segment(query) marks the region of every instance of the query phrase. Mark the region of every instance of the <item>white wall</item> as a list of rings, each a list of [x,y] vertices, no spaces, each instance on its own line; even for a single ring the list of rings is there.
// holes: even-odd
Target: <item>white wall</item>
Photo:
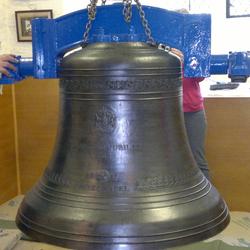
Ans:
[[[63,13],[66,14],[77,10],[86,8],[87,4],[91,1],[87,0],[73,0],[74,2],[74,4],[72,4],[72,1],[68,0],[64,0],[62,1],[63,7]]]
[[[165,8],[171,10],[183,8],[187,8],[188,9],[189,4],[189,0],[164,0],[153,0],[155,1],[149,0],[141,0],[140,2],[144,5],[152,6],[157,7]],[[88,0],[74,0],[74,6],[71,1],[67,0],[65,0],[63,1],[64,9],[64,13],[68,13],[73,11],[85,8],[89,2]],[[105,4],[122,3],[122,0],[107,0]],[[98,0],[99,4],[101,3],[101,0]]]
[[[226,0],[191,0],[191,13],[210,13],[212,16],[212,54],[226,54],[230,51],[245,51],[250,50],[250,37],[249,33],[250,21],[250,17],[232,18],[226,18]]]
[[[15,11],[26,10],[52,9],[53,9],[53,13],[54,17],[62,16],[63,12],[63,6],[61,1],[55,0],[24,0],[26,1],[18,0],[0,0],[0,11],[1,9],[0,21],[1,25],[0,30],[0,53],[12,53],[18,55],[27,56],[31,56],[32,54],[31,42],[17,42],[16,28],[15,17]]]

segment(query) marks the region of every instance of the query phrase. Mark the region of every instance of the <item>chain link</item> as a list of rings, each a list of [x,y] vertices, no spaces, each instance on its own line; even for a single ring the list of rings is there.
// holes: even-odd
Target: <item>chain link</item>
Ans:
[[[124,18],[127,23],[129,23],[131,21],[132,15],[132,0],[123,0],[123,6],[124,4],[123,12]]]
[[[88,13],[88,21],[86,25],[86,28],[83,37],[83,41],[82,46],[84,46],[87,42],[89,35],[90,30],[92,26],[92,23],[96,16],[96,8],[98,1],[99,0],[90,0],[90,2],[87,7]],[[138,9],[142,24],[144,28],[145,33],[147,37],[147,42],[153,46],[157,46],[156,42],[152,36],[152,33],[148,23],[148,21],[145,16],[145,13],[139,0],[134,0]],[[123,0],[123,6],[124,4],[123,13],[125,21],[129,23],[131,21],[132,15],[132,0]],[[168,46],[163,44],[161,44],[157,47],[166,51],[170,51],[172,49]],[[102,1],[102,5],[106,5],[106,0],[100,0]]]
[[[148,40],[147,42],[153,45],[156,45],[156,43],[153,37],[152,38],[152,33],[147,20],[145,16],[145,13],[139,0],[134,0],[136,3],[137,9],[138,7],[140,17],[142,22],[143,28],[144,26],[145,33],[147,36]]]
[[[88,13],[88,17],[90,20],[94,20],[96,15],[96,8],[98,0],[90,0],[90,5],[89,3],[87,7]]]
[[[86,44],[88,39],[90,30],[92,26],[92,21],[95,19],[96,15],[96,8],[98,0],[90,0],[90,2],[87,6],[88,16],[88,21],[86,25],[84,34],[83,35],[83,45]]]

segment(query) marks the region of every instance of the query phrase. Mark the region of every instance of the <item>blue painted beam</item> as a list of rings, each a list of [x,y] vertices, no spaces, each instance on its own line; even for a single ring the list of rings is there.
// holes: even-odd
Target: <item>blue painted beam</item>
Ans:
[[[225,74],[234,81],[246,81],[246,80],[250,75],[250,53],[249,51],[247,52],[231,52],[227,55],[212,55],[210,59],[210,74]]]
[[[229,64],[228,59],[228,55],[211,55],[210,60],[210,74],[228,74],[228,68]]]
[[[162,43],[180,50],[184,53],[184,75],[188,77],[208,77],[210,74],[209,66],[211,49],[210,50],[211,40],[211,16],[207,14],[181,14],[176,12],[154,7],[147,6],[143,6],[144,11],[152,31],[152,35],[157,43]],[[83,9],[54,19],[34,19],[32,22],[32,39],[33,65],[32,76],[39,79],[48,78],[56,78],[60,60],[65,51],[81,43],[87,20],[87,10]],[[108,42],[137,41],[145,41],[147,40],[136,5],[132,7],[132,19],[130,24],[126,23],[122,14],[123,8],[123,4],[115,4],[113,5],[101,6],[97,8],[97,14],[90,33],[89,42],[103,41]],[[21,78],[24,72],[19,72]],[[21,79],[16,76],[16,81]]]
[[[184,63],[185,75],[192,77],[209,76],[209,62],[211,38],[211,19],[210,15],[204,14],[200,15],[182,14],[167,10],[148,6],[143,6],[144,10],[152,31],[152,35],[157,43],[162,43],[179,49],[184,52],[185,59]],[[69,48],[81,42],[87,20],[87,10],[83,9],[52,20],[44,19],[39,20],[35,19],[32,24],[33,54],[35,66],[35,78],[57,78],[57,61],[63,49]],[[113,4],[115,5],[102,6],[97,8],[96,20],[94,20],[92,28],[90,32],[90,38],[89,42],[94,42],[97,34],[102,30],[103,34],[106,38],[106,41],[114,42],[129,41],[146,41],[147,39],[136,6],[132,7],[132,21],[127,25],[122,14],[123,4]]]

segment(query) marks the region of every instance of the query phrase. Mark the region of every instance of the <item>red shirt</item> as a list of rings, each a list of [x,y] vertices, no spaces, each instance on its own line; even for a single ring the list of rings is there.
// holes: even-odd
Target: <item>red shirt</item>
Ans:
[[[203,97],[201,95],[199,83],[200,82],[205,79],[203,78],[187,78],[183,77],[183,111],[186,112],[194,112],[199,111],[204,109],[203,101]]]

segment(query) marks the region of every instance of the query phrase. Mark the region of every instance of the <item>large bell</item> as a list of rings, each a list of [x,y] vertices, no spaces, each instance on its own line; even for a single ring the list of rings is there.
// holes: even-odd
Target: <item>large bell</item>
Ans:
[[[169,247],[190,243],[208,238],[220,232],[227,226],[229,219],[227,206],[216,190],[200,171],[193,159],[187,140],[184,127],[182,108],[181,65],[179,59],[172,54],[143,43],[130,42],[126,43],[93,43],[82,49],[68,54],[62,60],[60,68],[61,115],[58,136],[54,154],[43,176],[33,189],[27,194],[19,209],[16,222],[19,228],[28,235],[37,240],[75,249],[94,250],[140,250],[165,249]]]

